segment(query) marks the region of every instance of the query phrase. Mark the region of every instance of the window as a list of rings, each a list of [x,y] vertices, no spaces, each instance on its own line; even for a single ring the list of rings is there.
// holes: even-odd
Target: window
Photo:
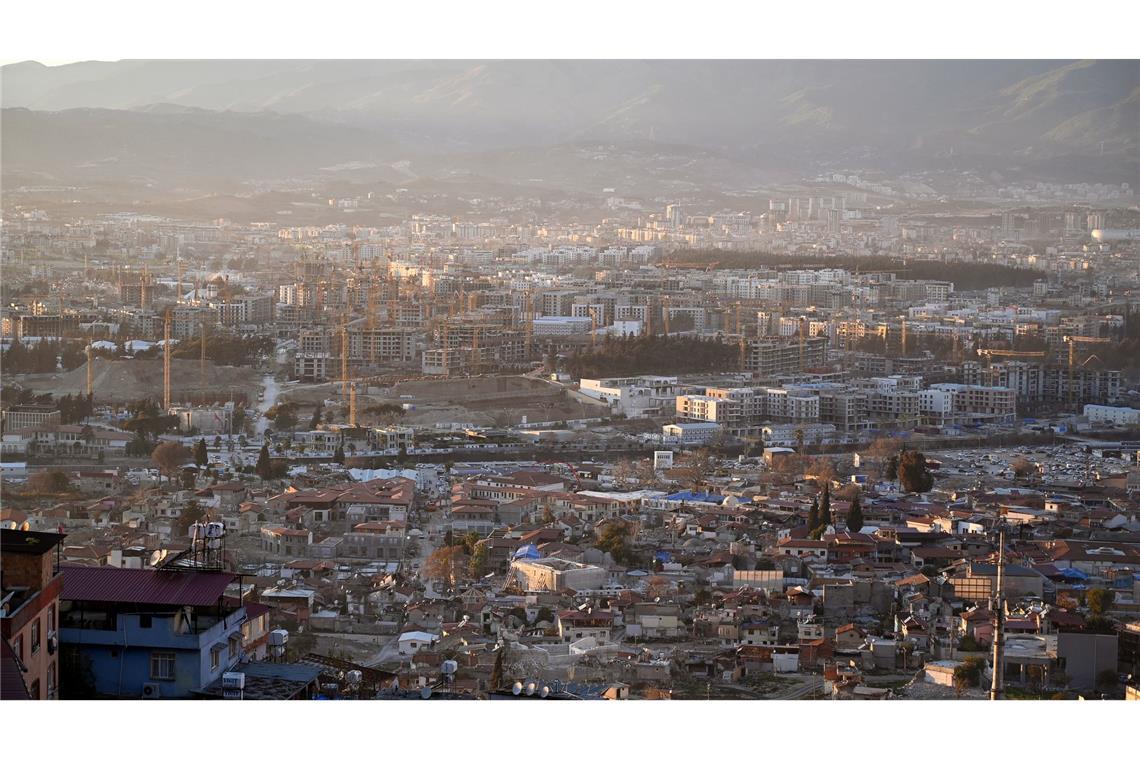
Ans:
[[[232,659],[236,657],[238,653],[238,641],[232,637],[229,641],[229,658]]]
[[[39,651],[41,643],[41,624],[38,618],[31,623],[31,653],[34,654]]]
[[[220,649],[211,649],[211,670],[215,670],[219,668],[220,662]]]
[[[16,637],[14,648],[17,656],[22,662],[24,658],[24,638],[22,634]]]
[[[153,680],[174,680],[175,656],[173,652],[152,652],[150,659],[150,678]]]
[[[56,606],[54,603],[50,605],[47,618],[48,624],[48,635],[50,636],[54,634],[56,630]]]
[[[141,628],[148,629],[152,627],[152,615],[145,614],[140,616],[139,621],[139,627]]]

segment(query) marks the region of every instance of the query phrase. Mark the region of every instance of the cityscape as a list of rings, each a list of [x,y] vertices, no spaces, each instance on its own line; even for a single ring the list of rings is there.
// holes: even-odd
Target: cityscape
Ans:
[[[654,701],[1140,700],[1140,65],[1135,61],[136,60],[2,66],[2,224],[0,238],[3,700]],[[845,94],[858,81],[866,102]]]

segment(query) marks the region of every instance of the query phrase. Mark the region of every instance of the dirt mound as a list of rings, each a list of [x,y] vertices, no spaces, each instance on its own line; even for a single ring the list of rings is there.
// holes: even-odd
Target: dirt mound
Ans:
[[[93,389],[97,400],[105,402],[125,402],[149,396],[162,399],[163,364],[161,359],[126,359],[115,361],[95,357],[93,368]],[[247,398],[260,384],[260,377],[255,369],[243,367],[217,366],[208,361],[206,367],[205,385],[202,382],[199,361],[173,358],[171,365],[173,399],[178,402],[197,393],[220,394],[232,394],[234,399]],[[87,367],[83,365],[76,369],[57,376],[42,375],[24,384],[40,392],[53,392],[56,396],[86,393]]]

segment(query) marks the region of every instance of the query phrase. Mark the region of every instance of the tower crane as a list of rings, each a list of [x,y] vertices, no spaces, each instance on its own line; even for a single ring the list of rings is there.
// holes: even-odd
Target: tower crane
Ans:
[[[1074,403],[1074,370],[1076,363],[1077,344],[1105,344],[1113,342],[1108,338],[1079,336],[1075,335],[1067,335],[1062,338],[1068,345],[1067,385],[1068,395],[1068,402],[1071,407]],[[1095,354],[1085,359],[1086,363],[1093,358],[1097,358]]]
[[[1047,356],[1047,352],[1043,351],[1020,351],[1003,349],[979,348],[977,354],[987,359],[987,370],[992,364],[992,359],[994,356],[1011,358],[1030,358],[1043,359]]]

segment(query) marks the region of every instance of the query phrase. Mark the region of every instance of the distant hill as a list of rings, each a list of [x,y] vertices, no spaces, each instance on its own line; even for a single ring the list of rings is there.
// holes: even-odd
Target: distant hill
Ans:
[[[151,172],[178,164],[177,156],[160,157],[157,134],[136,151],[113,149],[109,129],[141,134],[159,125],[191,151],[206,151],[190,170],[254,168],[277,160],[310,169],[346,161],[392,161],[414,153],[427,157],[493,155],[499,151],[568,144],[683,145],[757,168],[777,163],[805,170],[831,166],[907,169],[941,166],[1023,168],[1064,178],[1089,167],[1087,158],[1125,178],[1140,168],[1140,61],[548,61],[128,61],[47,67],[29,61],[0,68],[2,106],[55,114],[4,111],[4,151],[27,168],[40,162],[80,164],[115,159]],[[91,146],[53,142],[88,133],[99,136]]]

